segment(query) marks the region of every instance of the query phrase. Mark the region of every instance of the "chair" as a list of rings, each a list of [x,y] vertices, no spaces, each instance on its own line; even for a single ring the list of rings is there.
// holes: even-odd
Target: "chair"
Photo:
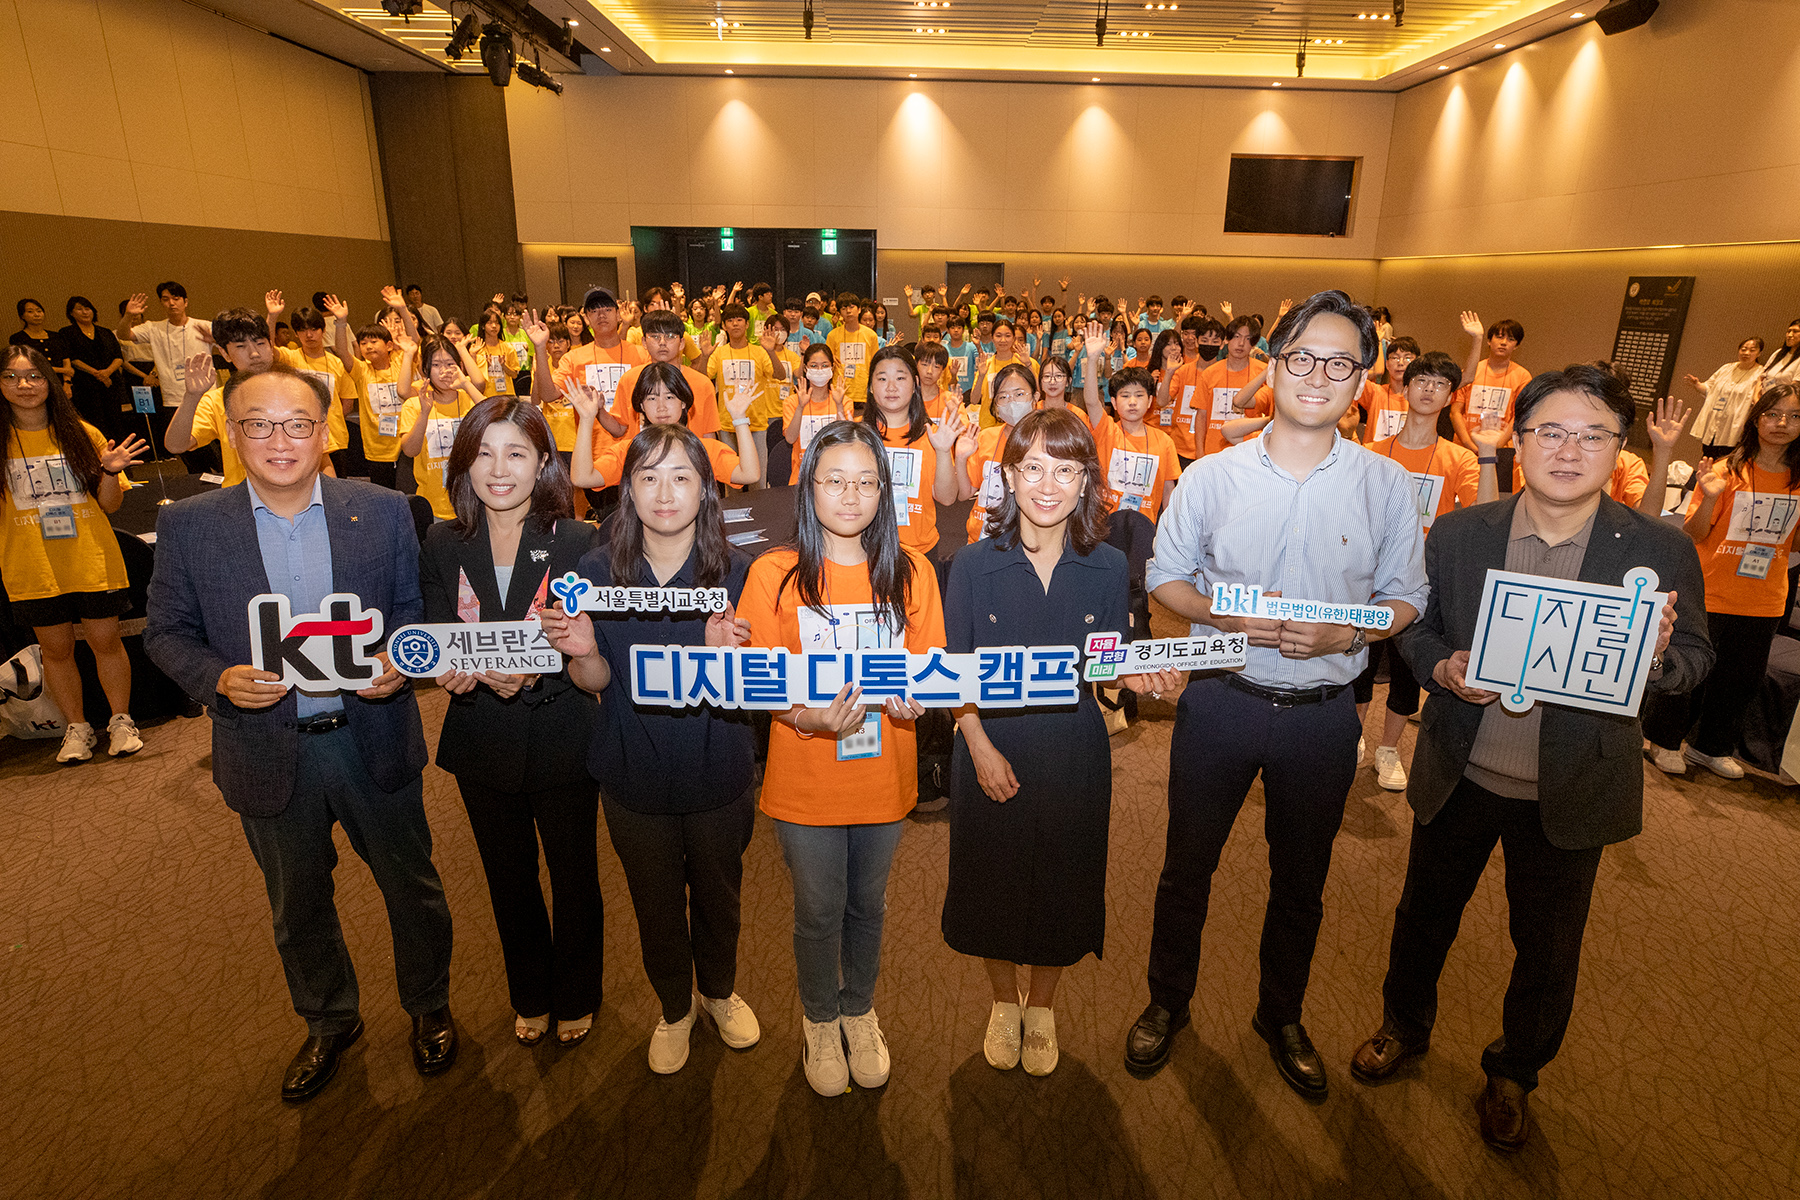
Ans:
[[[428,531],[434,523],[436,518],[429,499],[414,493],[407,496],[408,502],[418,539],[422,544]]]

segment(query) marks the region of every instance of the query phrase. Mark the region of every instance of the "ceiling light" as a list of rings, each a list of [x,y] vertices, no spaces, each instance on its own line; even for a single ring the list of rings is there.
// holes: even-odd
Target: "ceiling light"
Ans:
[[[1091,80],[1092,83],[1097,83],[1101,82],[1100,77],[1092,77]]]
[[[1576,20],[1584,18],[1586,14],[1582,12],[1576,12],[1569,14],[1569,19]]]
[[[910,73],[908,78],[915,79],[918,77],[916,73]]]
[[[476,44],[481,32],[480,23],[475,13],[470,12],[457,24],[445,49],[444,54],[453,61],[458,61]]]
[[[1498,50],[1502,50],[1506,48],[1506,43],[1493,43],[1493,49]]]
[[[1444,71],[1449,69],[1448,65],[1440,64],[1435,68],[1440,71]]]
[[[733,75],[734,71],[731,69],[727,69],[723,72],[728,75]]]
[[[571,18],[566,21],[566,24],[571,27],[579,27],[579,21]]]
[[[601,53],[611,53],[611,47],[601,47]]]
[[[541,68],[538,63],[521,61],[516,64],[516,76],[522,81],[532,86],[547,90],[559,95],[563,93],[563,84]]]
[[[480,35],[480,58],[493,84],[498,87],[506,87],[510,83],[515,63],[515,51],[510,28],[499,22],[489,22]]]
[[[1272,86],[1277,88],[1282,86],[1282,83],[1278,81],[1272,83]]]

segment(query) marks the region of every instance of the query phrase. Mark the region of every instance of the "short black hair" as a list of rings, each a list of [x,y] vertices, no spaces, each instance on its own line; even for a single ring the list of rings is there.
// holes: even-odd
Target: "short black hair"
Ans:
[[[680,315],[671,310],[657,309],[644,313],[640,320],[640,331],[645,338],[655,335],[685,336],[686,326]]]
[[[188,294],[184,286],[178,282],[170,280],[156,285],[155,294],[160,298],[165,292],[176,297],[186,299]]]
[[[1204,332],[1210,320],[1203,314],[1196,312],[1191,312],[1182,318],[1178,328],[1185,332],[1191,331],[1197,334]]]
[[[928,341],[917,344],[915,356],[917,362],[922,365],[928,361],[933,361],[946,365],[948,361],[948,352],[941,342]]]
[[[837,298],[837,304],[841,308],[848,306],[861,308],[862,301],[853,293],[847,291],[839,294]]]
[[[721,311],[720,318],[721,323],[728,320],[737,319],[749,320],[748,310],[743,304],[733,303],[724,306]]]
[[[1517,344],[1522,344],[1525,334],[1523,327],[1517,320],[1509,318],[1496,321],[1488,327],[1485,336],[1490,339],[1499,334],[1503,334],[1509,337]]]
[[[419,284],[413,283],[405,286],[403,290],[403,295],[411,292],[418,291],[422,294],[422,289]]]
[[[1610,368],[1590,363],[1577,363],[1562,369],[1537,375],[1523,388],[1515,404],[1515,429],[1528,429],[1532,412],[1552,395],[1561,392],[1575,392],[1600,402],[1620,418],[1620,435],[1628,436],[1635,422],[1637,406],[1624,379]]]
[[[310,306],[302,306],[293,315],[292,328],[296,330],[311,329],[323,331],[326,327],[325,314]]]
[[[1454,392],[1462,386],[1462,370],[1449,355],[1440,351],[1432,351],[1416,356],[1408,366],[1403,376],[1403,385],[1407,385],[1422,376],[1441,378],[1447,381],[1450,391]]]
[[[316,309],[323,311],[326,309],[326,303],[327,293],[321,290],[314,293],[312,299],[312,306]]]
[[[1164,302],[1159,295],[1151,294],[1146,301],[1146,307],[1153,306],[1162,306]]]
[[[1335,315],[1347,319],[1357,328],[1361,350],[1361,366],[1365,371],[1372,367],[1379,353],[1379,344],[1373,316],[1368,308],[1357,303],[1341,290],[1332,289],[1316,293],[1292,309],[1278,321],[1269,340],[1271,355],[1277,355],[1319,315]]]
[[[272,341],[266,317],[261,311],[246,307],[238,307],[222,311],[213,319],[211,329],[213,341],[222,348],[238,342],[258,340]]]
[[[370,323],[359,328],[356,332],[356,339],[359,343],[364,340],[370,339],[388,342],[391,344],[393,340],[391,332],[384,326],[378,323]]]
[[[322,382],[312,373],[298,371],[280,360],[260,371],[248,372],[234,371],[224,387],[221,398],[225,409],[229,413],[232,398],[249,380],[268,375],[278,375],[294,378],[308,388],[319,401],[321,420],[329,415],[331,404],[330,393]]]
[[[1410,336],[1403,335],[1391,339],[1387,346],[1387,354],[1391,355],[1396,351],[1409,353],[1417,357],[1422,353],[1419,343]]]
[[[1227,340],[1233,339],[1240,330],[1250,333],[1253,341],[1255,340],[1256,326],[1249,316],[1238,316],[1224,326],[1223,335]]]
[[[1149,397],[1154,399],[1157,389],[1156,381],[1150,370],[1142,367],[1125,367],[1113,375],[1110,382],[1109,394],[1115,398],[1124,387],[1135,385],[1143,387]]]
[[[97,317],[100,311],[90,299],[81,295],[74,295],[68,298],[65,308],[65,317],[73,322],[73,309],[78,305],[87,306]]]
[[[781,310],[784,312],[788,311],[803,312],[805,308],[804,302],[797,298],[790,298],[782,301]]]
[[[778,326],[784,334],[791,332],[785,316],[783,312],[778,311],[772,313],[763,319],[763,328],[772,325]]]
[[[766,294],[773,297],[773,288],[767,283],[760,282],[752,285],[749,293],[750,297],[753,302],[760,296]]]
[[[1011,331],[1016,338],[1018,331],[1016,322],[1003,316],[997,319],[993,319],[993,330],[996,332],[1003,327]]]
[[[17,306],[17,312],[19,317],[23,320],[25,309],[28,305],[35,305],[42,311],[47,312],[44,305],[38,300],[31,298],[26,298],[18,301]]]

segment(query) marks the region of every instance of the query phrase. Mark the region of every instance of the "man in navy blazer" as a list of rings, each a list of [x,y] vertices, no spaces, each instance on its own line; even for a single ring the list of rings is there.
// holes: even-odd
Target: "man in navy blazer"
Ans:
[[[339,1057],[361,1034],[357,982],[333,901],[333,824],[340,824],[382,889],[392,930],[400,998],[413,1020],[413,1058],[421,1075],[444,1071],[454,1060],[457,1042],[448,1002],[451,924],[422,802],[422,770],[428,758],[417,704],[405,678],[380,655],[381,670],[361,691],[299,691],[253,665],[248,606],[260,593],[286,594],[293,616],[319,612],[325,595],[348,592],[382,614],[385,633],[423,618],[416,533],[404,496],[372,485],[322,476],[329,398],[316,380],[281,366],[234,376],[224,393],[229,437],[245,468],[245,484],[181,501],[160,516],[155,570],[149,587],[145,639],[148,655],[210,712],[214,781],[237,814],[267,883],[276,940],[296,1010],[308,1023],[308,1037],[283,1076],[282,1098],[295,1102],[314,1096],[334,1075]]]

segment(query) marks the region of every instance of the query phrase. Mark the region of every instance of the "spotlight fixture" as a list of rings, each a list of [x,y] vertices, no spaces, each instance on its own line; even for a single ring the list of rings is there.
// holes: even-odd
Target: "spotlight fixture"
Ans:
[[[450,59],[458,62],[476,43],[482,31],[475,12],[468,12],[455,27],[443,53]]]
[[[1303,78],[1306,59],[1306,42],[1303,37],[1299,42],[1296,59],[1296,78]]]
[[[577,21],[571,19],[564,22],[561,34],[557,41],[557,49],[566,58],[574,59],[575,55],[576,31]]]
[[[562,83],[535,62],[520,61],[516,63],[515,72],[519,80],[528,84],[560,95],[564,89]]]
[[[1405,11],[1405,0],[1393,0],[1392,7],[1392,16],[1393,24],[1396,29],[1403,27]]]
[[[510,83],[515,61],[515,50],[510,29],[505,24],[496,21],[485,25],[480,38],[480,58],[489,75],[491,82],[498,87],[506,87]]]
[[[805,40],[812,40],[812,36],[815,18],[812,0],[805,0],[802,17],[802,22]]]
[[[1096,0],[1096,19],[1095,23],[1096,41],[1097,46],[1104,48],[1105,44],[1104,40],[1107,32],[1107,22],[1108,0]]]
[[[420,14],[423,9],[423,0],[381,0],[381,8],[391,17],[401,18],[410,24],[410,16]]]

